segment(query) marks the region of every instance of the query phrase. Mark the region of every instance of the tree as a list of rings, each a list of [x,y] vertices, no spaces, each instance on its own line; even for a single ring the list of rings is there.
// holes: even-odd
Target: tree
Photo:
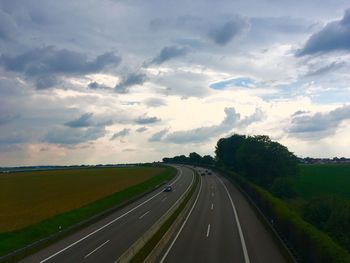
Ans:
[[[298,162],[297,157],[284,146],[276,142],[271,141],[269,137],[264,135],[254,136],[235,135],[228,138],[223,138],[218,141],[216,148],[216,158],[219,164],[226,166],[255,182],[265,186],[270,186],[276,177],[295,175],[298,173]]]

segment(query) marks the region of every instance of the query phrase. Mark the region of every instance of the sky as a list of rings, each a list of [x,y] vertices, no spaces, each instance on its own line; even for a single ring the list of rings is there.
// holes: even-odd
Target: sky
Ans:
[[[308,1],[276,0],[195,0],[191,1],[139,0],[0,0],[0,166],[128,163],[158,161],[165,157],[194,152],[214,155],[217,139],[235,134],[266,135],[286,146],[299,157],[350,157],[350,3],[342,0],[312,0]]]

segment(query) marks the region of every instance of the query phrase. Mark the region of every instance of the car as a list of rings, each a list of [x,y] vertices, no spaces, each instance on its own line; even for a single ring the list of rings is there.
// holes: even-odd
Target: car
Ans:
[[[213,173],[210,171],[208,171],[208,175],[211,175]]]
[[[203,172],[202,171],[201,176],[205,176],[205,173]]]
[[[172,190],[172,186],[171,185],[167,185],[164,190],[164,192],[171,192]]]

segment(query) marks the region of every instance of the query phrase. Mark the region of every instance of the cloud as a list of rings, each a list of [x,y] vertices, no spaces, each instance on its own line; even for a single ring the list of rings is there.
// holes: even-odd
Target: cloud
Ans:
[[[161,141],[164,136],[168,133],[168,129],[164,129],[160,131],[153,134],[148,140],[150,142],[156,142]]]
[[[90,82],[87,87],[87,88],[95,90],[101,89],[102,90],[109,90],[112,88],[102,84],[100,84],[94,81],[95,82]]]
[[[115,87],[115,91],[119,93],[127,93],[130,87],[143,84],[147,79],[146,75],[142,73],[133,73],[129,74],[122,79],[120,83],[118,83]]]
[[[4,12],[0,9],[0,40],[7,40],[5,41],[13,40],[16,30],[17,27],[15,22],[10,15]]]
[[[151,124],[156,123],[161,121],[162,120],[154,116],[153,117],[149,117],[145,115],[141,116],[134,121],[138,124],[144,125],[142,124]]]
[[[145,104],[150,107],[157,107],[166,106],[167,104],[165,100],[158,98],[151,98],[146,100],[145,99]]]
[[[89,60],[85,54],[65,49],[58,49],[53,46],[47,46],[45,47],[35,48],[18,55],[14,56],[6,54],[2,54],[0,58],[0,64],[2,64],[6,70],[21,73],[28,77],[36,79],[38,87],[42,89],[45,88],[44,83],[58,75],[76,75],[100,72],[110,66],[115,66],[119,65],[121,58],[110,52],[105,53],[98,56],[94,60]]]
[[[288,132],[293,136],[297,137],[301,137],[309,139],[317,139],[322,138],[335,133],[337,129],[344,120],[350,120],[350,105],[345,105],[329,112],[323,113],[318,112],[312,115],[297,115],[293,114],[290,127],[289,126]]]
[[[78,118],[71,121],[65,123],[64,125],[72,128],[76,128],[87,127],[92,126],[92,122],[91,118],[93,115],[93,113],[85,113]]]
[[[119,137],[124,137],[130,133],[130,129],[129,128],[125,128],[121,130],[113,134],[113,135],[110,140],[114,140]]]
[[[178,131],[168,134],[164,140],[170,142],[178,144],[191,143],[198,143],[203,141],[208,140],[214,136],[218,136],[224,133],[232,130],[235,125],[236,125],[240,118],[240,114],[236,112],[234,108],[225,108],[225,116],[224,120],[220,124],[216,125],[197,128],[191,130],[183,131]]]
[[[305,76],[309,77],[314,76],[324,75],[324,74],[335,71],[346,66],[347,65],[346,63],[342,61],[342,62],[335,61],[333,62],[328,64],[322,67],[318,68],[314,70],[310,70]]]
[[[141,133],[145,132],[147,129],[146,127],[141,127],[137,129],[136,128],[136,132]]]
[[[263,120],[263,119],[265,116],[262,110],[258,108],[256,108],[254,113],[253,114],[246,117],[239,121],[238,124],[239,127],[246,127],[255,122]]]
[[[209,31],[208,36],[211,39],[217,44],[223,46],[227,44],[232,40],[238,36],[245,30],[247,29],[249,25],[246,20],[238,16],[236,16],[228,21],[221,25],[216,27]]]
[[[90,141],[93,141],[99,138],[104,136],[106,132],[104,127],[75,128],[62,127],[58,127],[51,130],[44,136],[43,141],[48,143],[64,145],[74,145]]]
[[[252,122],[260,121],[263,117],[262,110],[258,109],[251,115],[241,119],[240,114],[236,112],[235,108],[231,107],[232,108],[225,108],[225,118],[221,123],[217,125],[207,126],[185,131],[178,131],[168,134],[164,139],[164,141],[171,142],[177,144],[194,143],[198,143],[209,140],[213,137],[219,136],[230,131],[235,127],[244,127],[249,126]]]
[[[188,53],[188,49],[184,47],[178,46],[167,46],[162,49],[159,54],[148,63],[146,63],[147,66],[153,64],[161,65],[164,61],[165,62],[174,58],[180,57],[185,55]]]
[[[11,122],[21,117],[20,116],[19,114],[15,114],[11,113],[0,112],[0,125],[3,125]]]
[[[297,56],[311,55],[314,54],[326,53],[334,51],[350,51],[350,8],[345,11],[344,17],[340,20],[334,21],[327,24],[323,29],[316,33],[311,36],[306,43],[303,48],[296,53]]]

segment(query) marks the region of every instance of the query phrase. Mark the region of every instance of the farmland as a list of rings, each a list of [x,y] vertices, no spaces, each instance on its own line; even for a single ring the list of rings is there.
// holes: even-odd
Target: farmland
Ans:
[[[59,214],[76,209],[100,199],[111,195],[116,192],[121,192],[128,188],[151,180],[164,172],[166,168],[142,167],[130,167],[128,168],[96,168],[64,170],[56,170],[29,172],[23,172],[4,174],[0,175],[0,232],[7,232],[16,230],[36,223]]]
[[[293,181],[293,189],[297,192],[298,196],[306,200],[316,196],[328,194],[337,195],[337,196],[350,199],[350,164],[314,164],[312,165],[300,165],[300,176]]]

